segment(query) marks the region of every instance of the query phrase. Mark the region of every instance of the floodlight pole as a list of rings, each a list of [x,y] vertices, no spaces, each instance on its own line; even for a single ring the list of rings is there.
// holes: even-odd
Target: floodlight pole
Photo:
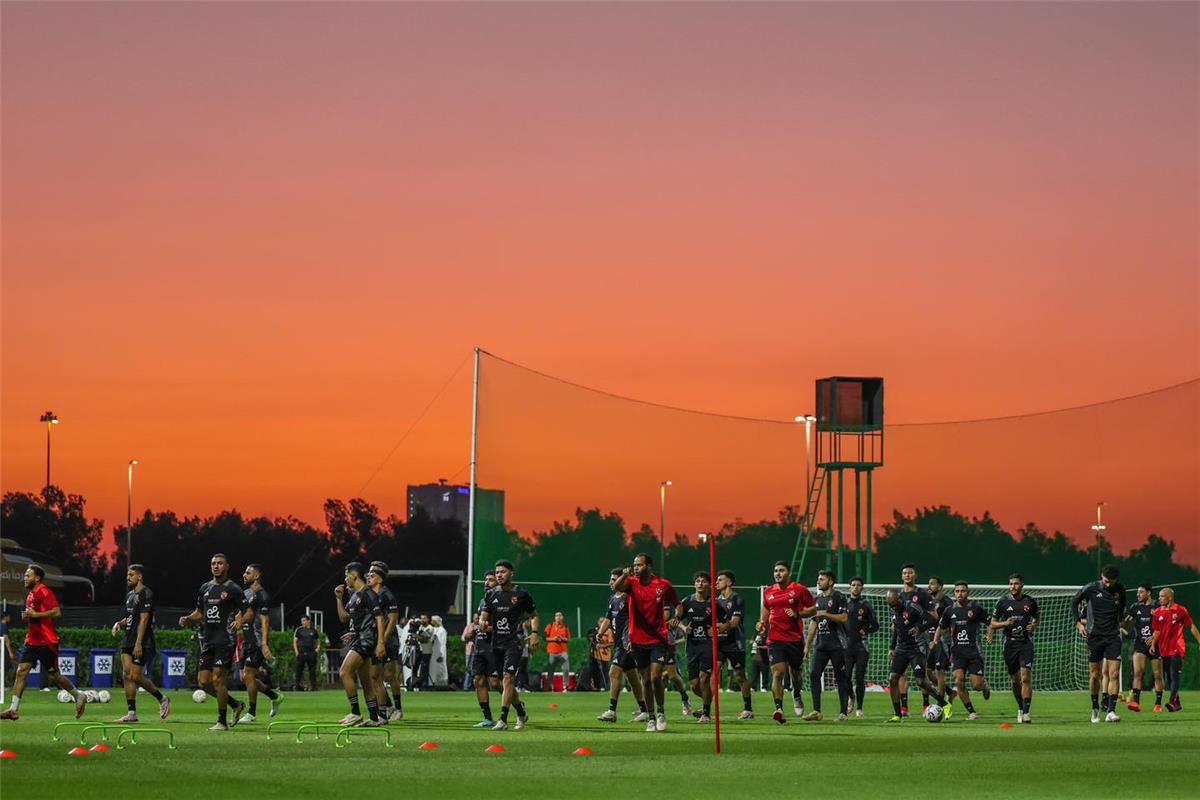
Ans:
[[[1101,545],[1103,540],[1103,534],[1107,527],[1102,524],[1101,513],[1102,515],[1102,507],[1106,504],[1103,500],[1096,503],[1096,523],[1092,527],[1096,537],[1096,559],[1097,563],[1096,570],[1096,574],[1099,575],[1102,565]]]
[[[469,621],[473,608],[473,569],[476,503],[476,484],[478,405],[480,359],[480,347],[474,347],[474,372],[472,394],[471,441],[467,540],[468,550],[466,577],[466,606],[464,611]]]
[[[132,503],[133,481],[134,466],[139,464],[138,460],[134,459],[129,461],[128,468],[127,520],[126,552],[127,564],[127,569],[133,563],[132,558],[131,531],[132,531]]]

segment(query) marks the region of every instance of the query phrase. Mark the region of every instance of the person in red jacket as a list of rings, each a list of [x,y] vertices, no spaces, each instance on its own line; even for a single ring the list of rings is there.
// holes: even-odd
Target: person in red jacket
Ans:
[[[1161,590],[1159,596],[1160,606],[1154,610],[1151,621],[1152,635],[1150,645],[1151,652],[1158,651],[1163,663],[1164,680],[1171,692],[1166,708],[1170,712],[1177,712],[1181,710],[1179,690],[1183,661],[1186,653],[1185,630],[1189,628],[1195,640],[1200,644],[1200,633],[1186,608],[1174,602],[1174,590],[1167,586]]]
[[[28,623],[28,629],[20,655],[10,708],[0,714],[0,719],[18,720],[21,699],[29,672],[35,663],[40,663],[45,682],[67,691],[75,698],[75,714],[76,720],[83,715],[87,701],[86,696],[58,672],[58,659],[59,639],[53,621],[61,616],[61,609],[55,595],[44,583],[45,572],[39,565],[31,564],[26,570],[23,577],[25,587],[28,591],[24,610],[20,614]]]
[[[789,565],[783,561],[777,561],[773,569],[774,582],[764,589],[757,631],[766,632],[775,708],[772,718],[781,725],[787,722],[783,710],[783,685],[785,674],[790,671],[792,680],[794,711],[798,717],[804,714],[802,695],[802,672],[804,653],[804,631],[801,619],[810,618],[817,614],[814,597],[805,585],[793,582]]]

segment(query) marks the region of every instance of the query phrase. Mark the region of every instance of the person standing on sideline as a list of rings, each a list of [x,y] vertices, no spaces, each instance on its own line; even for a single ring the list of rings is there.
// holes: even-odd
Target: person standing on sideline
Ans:
[[[324,635],[312,626],[311,618],[306,614],[301,616],[299,627],[295,629],[293,640],[293,648],[295,657],[294,674],[294,684],[297,691],[302,690],[302,676],[303,672],[306,668],[309,674],[310,691],[318,691],[317,676],[317,663],[324,644]]]
[[[594,633],[589,642],[591,659],[590,669],[591,675],[591,688],[597,691],[608,691],[608,674],[612,657],[615,637],[611,628],[604,625],[606,617],[600,617],[598,621]]]
[[[448,684],[447,641],[447,633],[441,617],[436,615],[431,617],[431,625],[432,629],[431,640],[430,684],[435,688],[445,688]]]
[[[570,629],[565,625],[563,612],[556,610],[553,622],[546,626],[544,633],[548,658],[547,672],[551,691],[553,691],[553,680],[556,669],[561,665],[563,685],[562,692],[567,692],[569,688],[570,672],[570,666],[568,650],[568,643],[571,636]]]

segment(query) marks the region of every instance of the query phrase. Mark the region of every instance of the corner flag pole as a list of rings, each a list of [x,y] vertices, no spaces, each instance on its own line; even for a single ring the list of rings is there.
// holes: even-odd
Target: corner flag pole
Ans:
[[[465,595],[466,605],[464,613],[469,621],[473,608],[473,572],[476,496],[476,476],[479,378],[480,358],[480,347],[474,347],[474,373],[472,395],[471,441],[468,520],[467,547],[468,545]]]
[[[708,537],[710,561],[710,595],[712,624],[710,625],[713,673],[711,677],[714,708],[715,751],[717,755],[721,753],[720,726],[720,663],[718,656],[717,609],[715,585],[716,570],[715,547],[715,536],[709,533]]]

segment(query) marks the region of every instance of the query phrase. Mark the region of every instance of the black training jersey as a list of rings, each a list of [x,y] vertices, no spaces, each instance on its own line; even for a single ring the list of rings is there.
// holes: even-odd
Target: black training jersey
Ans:
[[[231,581],[227,580],[223,582],[209,581],[200,587],[196,608],[202,612],[202,619],[199,629],[199,636],[201,643],[210,646],[219,645],[232,646],[233,642],[230,629],[235,617],[245,609],[244,594],[242,588]]]
[[[900,591],[900,596],[903,601],[910,604],[915,605],[925,610],[927,614],[933,611],[934,604],[934,600],[930,592],[926,589],[922,587],[915,587],[911,589],[902,588]]]
[[[260,586],[258,590],[244,589],[244,604],[253,611],[251,618],[242,624],[243,652],[247,652],[253,649],[261,647],[261,617],[269,615],[269,597],[266,591]]]
[[[938,597],[934,598],[931,593],[930,597],[933,605],[929,608],[930,618],[926,630],[931,636],[936,630],[940,621],[947,610],[955,604],[954,600],[942,592]]]
[[[858,599],[847,597],[847,607],[848,621],[845,627],[847,634],[849,647],[868,649],[868,636],[879,630],[879,623],[872,606],[866,599],[860,596]]]
[[[352,593],[345,607],[350,616],[349,625],[349,630],[355,637],[357,644],[364,647],[373,648],[378,644],[378,632],[375,620],[383,614],[379,601],[379,596],[367,586],[359,591]]]
[[[707,643],[711,641],[713,619],[712,618],[712,598],[701,599],[693,594],[686,597],[681,601],[682,613],[681,621],[688,627],[687,640],[689,647],[698,644]],[[719,605],[717,623],[725,621],[722,616]]]
[[[1133,627],[1131,637],[1135,640],[1140,640],[1148,644],[1152,636],[1151,622],[1154,610],[1158,607],[1156,603],[1136,603],[1128,608],[1128,616],[1132,619]]]
[[[492,632],[484,630],[482,625],[476,625],[473,640],[473,654],[480,654],[492,652]],[[478,613],[482,613],[485,609],[484,599],[481,598],[477,611]]]
[[[300,627],[295,630],[294,637],[296,640],[298,650],[303,654],[316,653],[319,633],[315,628],[310,627],[308,628]]]
[[[723,648],[745,650],[745,640],[744,627],[745,623],[744,612],[744,601],[737,592],[732,592],[728,598],[718,593],[717,600],[719,622],[732,622],[735,617],[740,621],[738,625],[719,635],[719,641]]]
[[[1104,636],[1119,636],[1119,625],[1125,614],[1126,593],[1123,585],[1117,583],[1110,589],[1106,588],[1100,580],[1082,586],[1072,599],[1072,606],[1077,620],[1086,620],[1086,630],[1089,635]]]
[[[927,643],[924,636],[926,613],[924,608],[909,602],[902,602],[899,607],[891,609],[893,627],[892,642],[893,650],[919,649]]]
[[[824,618],[816,618],[816,648],[824,650],[845,648],[847,641],[844,625]],[[828,595],[818,591],[815,597],[815,608],[830,614],[839,614],[848,613],[846,597],[839,591],[835,590]]]
[[[399,615],[400,611],[398,601],[395,595],[386,585],[382,585],[377,595],[382,615],[384,616],[384,625],[386,630],[389,615],[393,613]],[[394,629],[390,638],[389,642],[396,638],[398,632]]]
[[[483,610],[487,612],[493,631],[493,641],[495,645],[506,644],[522,634],[521,623],[525,618],[534,614],[537,608],[531,595],[518,585],[507,591],[497,586],[485,593]]]
[[[150,613],[142,643],[144,649],[154,649],[155,644],[154,631],[154,599],[152,591],[146,587],[139,591],[131,591],[127,594],[123,646],[129,648],[136,646],[141,614]]]
[[[944,611],[940,619],[940,626],[943,630],[943,641],[948,641],[951,646],[979,646],[979,630],[982,625],[986,625],[989,619],[988,613],[974,601],[970,601],[965,605],[953,604]]]
[[[1032,640],[1033,633],[1028,630],[1028,625],[1039,620],[1039,612],[1037,602],[1034,598],[1023,594],[1018,598],[1010,594],[998,599],[993,615],[994,619],[999,622],[1015,619],[1016,625],[1004,629],[1006,642],[1011,641],[1023,642]]]
[[[629,625],[628,602],[629,595],[625,593],[611,595],[609,602],[607,615],[613,630],[615,642],[625,650],[629,650]]]

